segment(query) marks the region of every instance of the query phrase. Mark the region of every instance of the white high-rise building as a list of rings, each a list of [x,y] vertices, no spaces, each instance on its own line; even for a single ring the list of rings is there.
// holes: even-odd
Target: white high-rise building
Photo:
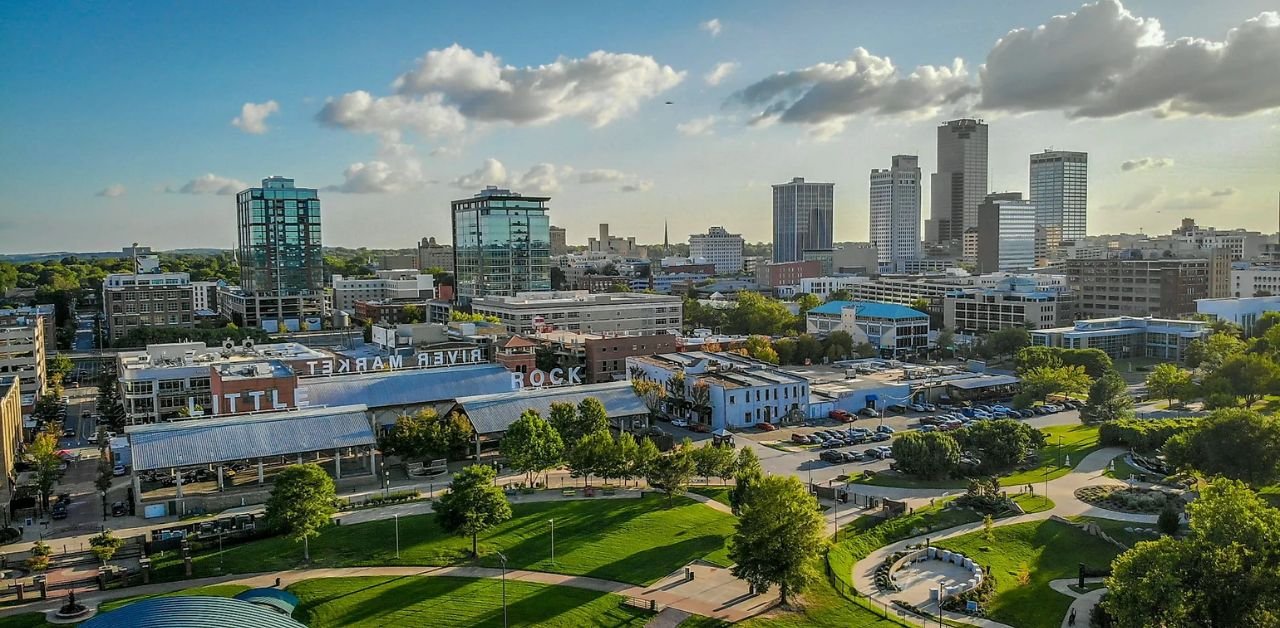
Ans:
[[[961,241],[965,229],[978,226],[978,206],[983,203],[988,189],[988,126],[984,121],[973,119],[959,119],[945,122],[937,128],[937,171],[931,175],[931,220],[939,242]]]
[[[1046,150],[1030,156],[1030,203],[1036,207],[1037,226],[1045,228],[1052,234],[1054,227],[1060,227],[1061,241],[1076,241],[1084,238],[1086,234],[1087,210],[1088,154],[1084,152]],[[1056,246],[1058,242],[1050,242],[1049,246]]]
[[[743,268],[743,256],[744,240],[740,234],[732,234],[722,227],[718,226],[709,227],[708,234],[694,234],[689,237],[690,257],[694,259],[701,258],[715,265],[716,274],[733,274],[740,273]]]
[[[878,248],[878,261],[881,267],[897,271],[903,261],[919,258],[921,253],[920,230],[920,172],[917,155],[894,155],[891,169],[872,169],[870,176],[870,240]]]
[[[834,184],[806,182],[803,178],[794,178],[790,183],[772,185],[773,201],[773,259],[774,263],[801,261],[805,250],[830,250],[833,244],[833,192]]]
[[[988,273],[1000,271],[1024,271],[1035,264],[1036,208],[1023,198],[1020,192],[989,194],[979,209],[977,267],[979,273]]]

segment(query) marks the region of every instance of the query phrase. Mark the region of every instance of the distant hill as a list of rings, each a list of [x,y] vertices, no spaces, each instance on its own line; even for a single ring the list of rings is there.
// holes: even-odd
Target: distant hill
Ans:
[[[69,256],[73,256],[84,259],[120,258],[124,256],[123,251],[91,252],[82,252],[61,251],[57,252],[48,252],[13,254],[0,254],[0,261],[15,263],[39,262],[62,259]],[[216,255],[227,252],[229,249],[209,248],[190,248],[186,249],[176,249],[168,251],[154,251],[161,255],[170,254],[193,255]]]

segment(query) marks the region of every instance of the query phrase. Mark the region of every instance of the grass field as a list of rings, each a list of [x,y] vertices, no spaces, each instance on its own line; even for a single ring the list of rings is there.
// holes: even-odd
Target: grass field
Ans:
[[[1121,454],[1113,459],[1114,470],[1106,471],[1105,475],[1112,478],[1127,481],[1131,475],[1143,476],[1151,474],[1132,465],[1126,461],[1127,454]]]
[[[1259,490],[1259,496],[1275,507],[1280,507],[1280,485],[1270,485]]]
[[[831,547],[829,557],[832,569],[837,577],[852,588],[852,569],[854,564],[880,547],[921,534],[982,520],[982,516],[970,510],[945,509],[945,501],[926,508],[918,509],[914,513],[887,520],[871,517],[860,517],[841,529],[838,542]]]
[[[996,579],[996,593],[987,606],[987,618],[1021,628],[1059,627],[1073,599],[1054,591],[1048,585],[1051,580],[1075,577],[1081,562],[1093,568],[1104,568],[1119,552],[1118,548],[1100,539],[1093,537],[1070,525],[1055,521],[1047,520],[992,528],[993,540],[987,540],[981,531],[939,541],[935,545],[959,552],[988,567]],[[1018,572],[1024,568],[1030,571],[1027,584],[1019,584]]]
[[[726,542],[733,530],[734,518],[686,498],[678,498],[668,507],[665,496],[630,500],[582,500],[513,504],[513,518],[480,537],[478,566],[499,566],[495,551],[507,554],[508,567],[586,576],[638,584],[653,582],[697,558],[728,565]],[[318,538],[310,540],[311,567],[343,567],[389,565],[443,566],[470,562],[470,539],[445,534],[430,514],[399,518],[400,560],[395,558],[395,522],[387,520],[327,528]],[[227,548],[220,560],[227,573],[265,572],[296,568],[302,563],[302,544],[276,537]],[[182,572],[181,560],[170,551],[156,557],[157,579],[178,580]],[[220,562],[216,552],[198,555],[193,563],[195,577],[215,575]],[[551,562],[550,523],[555,520],[555,564]]]
[[[731,506],[729,497],[732,487],[726,486],[697,486],[688,488],[689,493],[695,493],[712,499],[727,506]]]
[[[476,579],[445,577],[352,577],[305,580],[287,588],[302,601],[294,615],[296,619],[312,628],[375,626],[503,626],[502,583],[499,579]],[[624,627],[645,625],[652,613],[623,605],[624,598],[617,595],[575,588],[514,581],[506,581],[507,614],[510,626],[541,626],[570,628],[579,626]]]
[[[0,628],[43,628],[56,625],[45,621],[43,613],[30,612],[15,615],[0,617]]]
[[[250,588],[244,585],[227,584],[223,585],[213,585],[182,590],[173,592],[154,595],[142,595],[116,599],[103,603],[99,608],[100,612],[111,611],[141,600],[156,597],[163,597],[187,595],[193,595],[215,597],[232,597]]]
[[[1097,524],[1108,536],[1132,548],[1137,542],[1156,540],[1161,536],[1157,533],[1130,532],[1125,528],[1156,528],[1155,524],[1143,524],[1098,518],[1077,516],[1069,518],[1077,522],[1091,522]]]
[[[1013,499],[1023,510],[1027,514],[1041,512],[1053,509],[1055,505],[1053,501],[1044,495],[1035,495],[1024,493],[1015,496]]]

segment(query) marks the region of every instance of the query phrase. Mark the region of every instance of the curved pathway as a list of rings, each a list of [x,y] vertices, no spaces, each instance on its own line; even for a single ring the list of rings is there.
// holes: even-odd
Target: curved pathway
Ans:
[[[1089,626],[1089,618],[1094,606],[1096,606],[1107,591],[1105,587],[1082,593],[1070,589],[1070,585],[1075,584],[1077,579],[1062,579],[1049,581],[1049,586],[1054,590],[1075,599],[1061,622],[1061,628],[1072,628],[1072,626]],[[1085,578],[1086,583],[1102,583],[1104,578]],[[1070,620],[1072,610],[1076,613],[1076,620],[1073,625]]]

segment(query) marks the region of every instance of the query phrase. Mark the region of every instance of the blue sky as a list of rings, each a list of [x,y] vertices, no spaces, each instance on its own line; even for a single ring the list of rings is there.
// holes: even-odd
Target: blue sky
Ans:
[[[960,3],[737,2],[573,3],[5,3],[0,13],[1,90],[0,171],[8,183],[0,200],[0,252],[114,249],[136,240],[160,248],[234,244],[234,197],[218,193],[275,173],[297,178],[299,185],[323,188],[326,244],[406,247],[425,235],[447,240],[448,203],[487,181],[552,196],[553,221],[581,243],[600,221],[643,241],[660,241],[664,218],[676,239],[718,223],[755,241],[769,238],[769,185],[797,176],[836,182],[836,237],[866,239],[867,170],[886,166],[894,153],[918,153],[925,175],[933,170],[935,123],[966,113],[990,122],[992,189],[1026,190],[1026,155],[1049,146],[1091,153],[1090,232],[1167,231],[1184,215],[1215,224],[1275,231],[1280,159],[1280,89],[1258,69],[1222,60],[1222,49],[1280,64],[1280,23],[1265,2],[1130,1],[1082,10],[1079,2],[988,2]],[[1178,37],[1224,42],[1234,27],[1250,33],[1225,47],[1191,45],[1190,69],[1171,68]],[[1068,49],[1034,37],[1036,27],[1073,12]],[[582,81],[570,96],[519,91],[563,75]],[[270,103],[270,116],[233,125],[246,103]],[[476,69],[502,73],[502,85],[478,87]],[[348,106],[343,96],[365,91],[376,108]],[[1000,58],[996,40],[1021,27],[1026,41],[1011,40]],[[720,63],[735,64],[715,85],[706,76]],[[781,91],[761,82],[777,73],[790,87]],[[420,82],[418,88],[391,85],[402,74]],[[912,80],[922,64],[933,79]]]

